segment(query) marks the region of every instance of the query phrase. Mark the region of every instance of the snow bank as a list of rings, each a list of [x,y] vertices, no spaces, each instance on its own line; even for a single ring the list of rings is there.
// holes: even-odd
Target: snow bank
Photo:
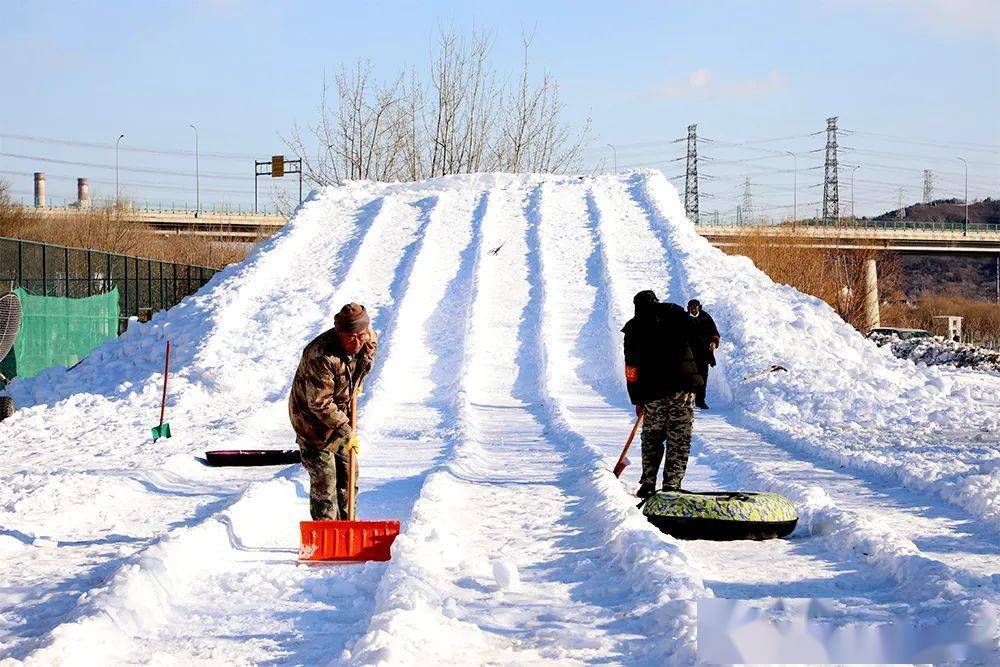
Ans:
[[[968,393],[935,367],[915,368],[912,364],[887,356],[846,323],[824,302],[772,281],[745,257],[729,256],[711,246],[686,219],[675,190],[659,172],[640,172],[630,178],[630,193],[650,217],[657,235],[673,259],[683,299],[698,297],[719,325],[723,340],[718,355],[724,358],[725,389],[748,423],[804,451],[838,464],[884,475],[916,488],[930,491],[989,522],[1000,520],[1000,472],[992,463],[999,456],[994,443],[1000,440],[1000,416],[991,405],[969,401]],[[756,383],[742,380],[775,363],[785,366],[789,372],[773,374]],[[976,436],[984,433],[990,444]]]

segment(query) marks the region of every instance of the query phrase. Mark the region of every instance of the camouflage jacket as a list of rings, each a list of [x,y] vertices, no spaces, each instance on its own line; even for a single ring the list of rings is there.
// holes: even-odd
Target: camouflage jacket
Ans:
[[[304,350],[293,380],[288,403],[290,421],[299,441],[320,447],[350,435],[350,407],[352,394],[360,391],[363,381],[372,368],[376,356],[377,337],[374,331],[369,328],[369,341],[357,355],[349,356],[340,344],[334,330],[330,329],[313,340]]]

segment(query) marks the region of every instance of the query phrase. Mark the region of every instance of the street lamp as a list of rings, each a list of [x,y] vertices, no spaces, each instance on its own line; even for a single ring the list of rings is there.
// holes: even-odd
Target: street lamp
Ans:
[[[617,161],[616,150],[615,146],[609,143],[605,144],[612,149],[613,153],[613,159],[614,171],[617,175]]]
[[[196,152],[195,150],[196,164],[196,205],[195,218],[197,218],[200,211],[200,188],[199,165],[198,131],[196,126],[192,124],[188,125],[194,130],[195,136],[195,144]]]
[[[790,151],[783,151],[787,154],[793,157],[793,224],[797,219],[797,155]]]
[[[855,205],[855,196],[854,181],[854,177],[855,171],[862,165],[856,165],[852,168],[851,175],[851,201],[852,219],[856,224]]]
[[[968,195],[968,168],[966,159],[962,157],[957,157],[957,159],[962,161],[964,166],[965,180],[965,194],[964,198],[965,204],[965,219],[963,229],[963,236],[967,236],[968,225],[969,221],[968,206],[969,208]]]
[[[115,167],[116,185],[115,208],[119,208],[120,189],[119,184],[119,142],[126,136],[121,133],[116,142],[116,158]]]

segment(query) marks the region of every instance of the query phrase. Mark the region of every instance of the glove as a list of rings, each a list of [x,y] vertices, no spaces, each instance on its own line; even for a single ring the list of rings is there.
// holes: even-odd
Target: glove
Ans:
[[[642,405],[641,403],[635,405],[635,413],[637,417],[639,417],[643,416],[644,412],[644,410]]]
[[[345,452],[349,452],[353,451],[357,455],[360,450],[360,444],[358,438],[354,433],[348,439],[344,446]]]

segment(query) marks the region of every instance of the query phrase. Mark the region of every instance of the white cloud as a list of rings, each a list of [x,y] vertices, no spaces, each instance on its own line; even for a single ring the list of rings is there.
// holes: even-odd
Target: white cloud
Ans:
[[[698,68],[687,76],[661,85],[655,85],[635,95],[641,99],[681,99],[685,100],[708,99],[743,100],[765,95],[784,88],[787,84],[787,75],[777,70],[773,70],[766,75],[742,80],[722,81],[716,82],[708,68]]]

